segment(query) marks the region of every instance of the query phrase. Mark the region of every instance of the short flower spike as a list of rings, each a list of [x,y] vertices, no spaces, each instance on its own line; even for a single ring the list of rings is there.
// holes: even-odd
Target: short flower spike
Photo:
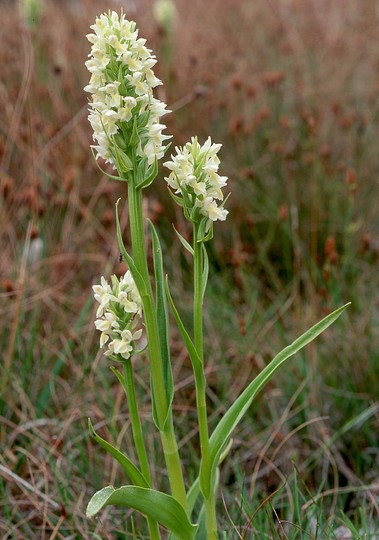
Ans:
[[[220,161],[217,154],[222,144],[214,144],[209,136],[205,143],[201,146],[198,142],[196,137],[192,137],[191,141],[183,147],[176,147],[176,155],[171,155],[171,160],[163,164],[172,172],[165,179],[170,187],[174,190],[174,199],[183,207],[187,219],[195,223],[201,222],[205,217],[209,223],[219,220],[224,221],[229,212],[223,207],[223,203],[219,204],[215,201],[224,201],[224,196],[222,190],[227,184],[227,177],[218,175]]]
[[[140,296],[130,272],[128,270],[125,275],[119,280],[116,276],[112,276],[111,281],[111,286],[102,276],[100,285],[93,286],[95,300],[99,303],[95,325],[96,329],[101,332],[100,343],[100,348],[107,348],[105,355],[115,360],[126,360],[133,354],[135,347],[135,342],[141,338],[142,330],[134,330],[140,321],[142,314],[142,304]]]

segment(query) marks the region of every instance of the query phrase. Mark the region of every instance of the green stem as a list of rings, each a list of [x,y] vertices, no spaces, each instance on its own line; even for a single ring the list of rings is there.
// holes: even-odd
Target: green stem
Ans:
[[[203,363],[203,305],[202,282],[203,263],[202,250],[202,243],[197,241],[197,227],[194,225],[194,238],[193,242],[194,258],[194,344],[200,358]]]
[[[218,540],[217,525],[215,509],[215,497],[213,493],[208,499],[205,499],[205,504],[206,526],[207,540]]]
[[[149,484],[151,485],[151,478],[147,455],[144,441],[143,434],[136,397],[133,370],[131,360],[129,359],[124,362],[124,369],[125,391],[128,403],[134,441],[142,473]]]
[[[157,319],[147,262],[142,211],[142,195],[141,190],[136,190],[134,181],[130,180],[128,184],[128,198],[131,238],[134,262],[145,283],[149,294],[142,296],[144,315],[149,351],[152,386],[158,424],[165,427],[160,432],[172,495],[186,508],[186,494],[181,464],[174,432],[172,411],[167,398]]]
[[[124,375],[125,387],[124,387],[129,409],[131,421],[133,436],[142,473],[151,487],[151,478],[147,455],[143,435],[138,406],[137,404],[133,371],[131,360],[127,359],[124,364]],[[149,517],[147,519],[151,540],[160,540],[160,535],[158,523]]]
[[[202,467],[204,471],[209,471],[210,467],[210,453],[208,423],[206,403],[206,380],[204,370],[203,337],[203,264],[202,243],[197,241],[197,228],[195,225],[193,230],[194,238],[193,242],[194,258],[194,318],[193,322],[194,330],[194,344],[202,363],[203,370],[194,370],[196,390],[196,397],[199,432]],[[212,485],[210,491],[205,500],[205,506],[207,539],[212,540],[217,539],[217,523],[215,505],[215,498]]]

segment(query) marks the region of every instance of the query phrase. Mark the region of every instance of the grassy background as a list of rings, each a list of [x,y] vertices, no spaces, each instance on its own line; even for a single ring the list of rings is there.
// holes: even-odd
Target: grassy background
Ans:
[[[221,472],[220,524],[228,538],[379,538],[378,271],[378,134],[379,44],[377,38],[378,8],[374,0],[240,0],[176,1],[177,19],[170,33],[159,27],[152,14],[152,1],[120,2],[158,57],[157,73],[164,82],[157,95],[175,112],[166,120],[175,144],[183,144],[193,135],[223,143],[222,172],[230,177],[229,220],[218,224],[210,249],[211,271],[205,316],[209,409],[212,426],[250,380],[276,352],[329,311],[350,300],[349,312],[270,383],[237,431],[231,453]],[[87,98],[82,89],[89,77],[83,65],[90,48],[85,36],[96,15],[109,8],[119,9],[120,1],[47,1],[36,24],[28,27],[18,13],[17,2],[2,1],[0,113],[1,348],[2,354],[0,417],[0,529],[3,539],[104,538],[133,538],[133,521],[128,513],[110,509],[90,523],[83,516],[89,496],[105,484],[125,482],[117,466],[87,439],[87,416],[103,436],[133,456],[126,401],[98,348],[90,286],[102,275],[125,272],[115,239],[114,201],[125,194],[119,183],[112,183],[97,169],[90,152],[91,132],[86,118]],[[172,221],[185,237],[190,229],[168,197],[162,173],[148,193],[145,210],[161,231],[171,283],[184,318],[190,317],[191,282],[189,262],[173,234]],[[198,452],[193,380],[184,346],[173,328],[172,345],[176,385],[175,416],[188,483],[196,473],[193,461]],[[148,403],[146,358],[136,365],[146,432],[157,486],[165,488],[166,480]],[[145,537],[144,523],[134,516],[137,537]],[[128,215],[122,215],[126,232]]]

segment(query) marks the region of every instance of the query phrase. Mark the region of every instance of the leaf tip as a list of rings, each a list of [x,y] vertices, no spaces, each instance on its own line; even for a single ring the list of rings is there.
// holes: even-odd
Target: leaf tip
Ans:
[[[95,493],[90,500],[87,506],[86,513],[86,518],[92,518],[106,505],[109,498],[115,490],[113,486],[108,486]]]

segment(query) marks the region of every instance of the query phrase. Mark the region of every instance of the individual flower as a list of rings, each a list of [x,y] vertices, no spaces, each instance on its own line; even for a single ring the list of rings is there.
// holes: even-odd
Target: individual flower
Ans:
[[[97,156],[109,162],[122,173],[126,173],[133,168],[130,160],[132,153],[136,152],[139,161],[145,160],[147,167],[152,165],[163,156],[166,148],[165,141],[170,137],[162,133],[166,126],[161,123],[161,117],[167,113],[166,104],[153,97],[153,89],[162,83],[155,75],[152,69],[156,63],[156,59],[151,50],[145,47],[146,39],[139,38],[135,22],[127,20],[122,12],[120,16],[113,11],[99,17],[91,28],[95,32],[86,36],[92,45],[89,59],[85,65],[92,75],[85,90],[92,94],[90,105],[89,120],[93,129],[94,148]]]
[[[115,276],[111,276],[111,285],[106,281],[104,277],[101,278],[101,285],[93,285],[94,296],[99,305],[96,315],[95,328],[101,332],[100,341],[100,348],[106,348],[105,355],[117,360],[128,359],[133,353],[135,349],[135,342],[139,340],[142,334],[142,329],[136,330],[142,316],[142,302],[138,290],[129,270],[120,280]]]
[[[218,175],[220,161],[217,155],[222,144],[214,144],[209,136],[204,145],[200,145],[196,137],[192,137],[190,141],[183,147],[175,147],[176,155],[171,155],[171,160],[163,163],[171,172],[165,179],[174,192],[173,197],[184,209],[186,217],[194,223],[198,223],[205,219],[206,223],[205,231],[210,229],[211,223],[218,220],[225,221],[228,212],[223,206],[225,202],[222,190],[227,184],[227,177]]]

